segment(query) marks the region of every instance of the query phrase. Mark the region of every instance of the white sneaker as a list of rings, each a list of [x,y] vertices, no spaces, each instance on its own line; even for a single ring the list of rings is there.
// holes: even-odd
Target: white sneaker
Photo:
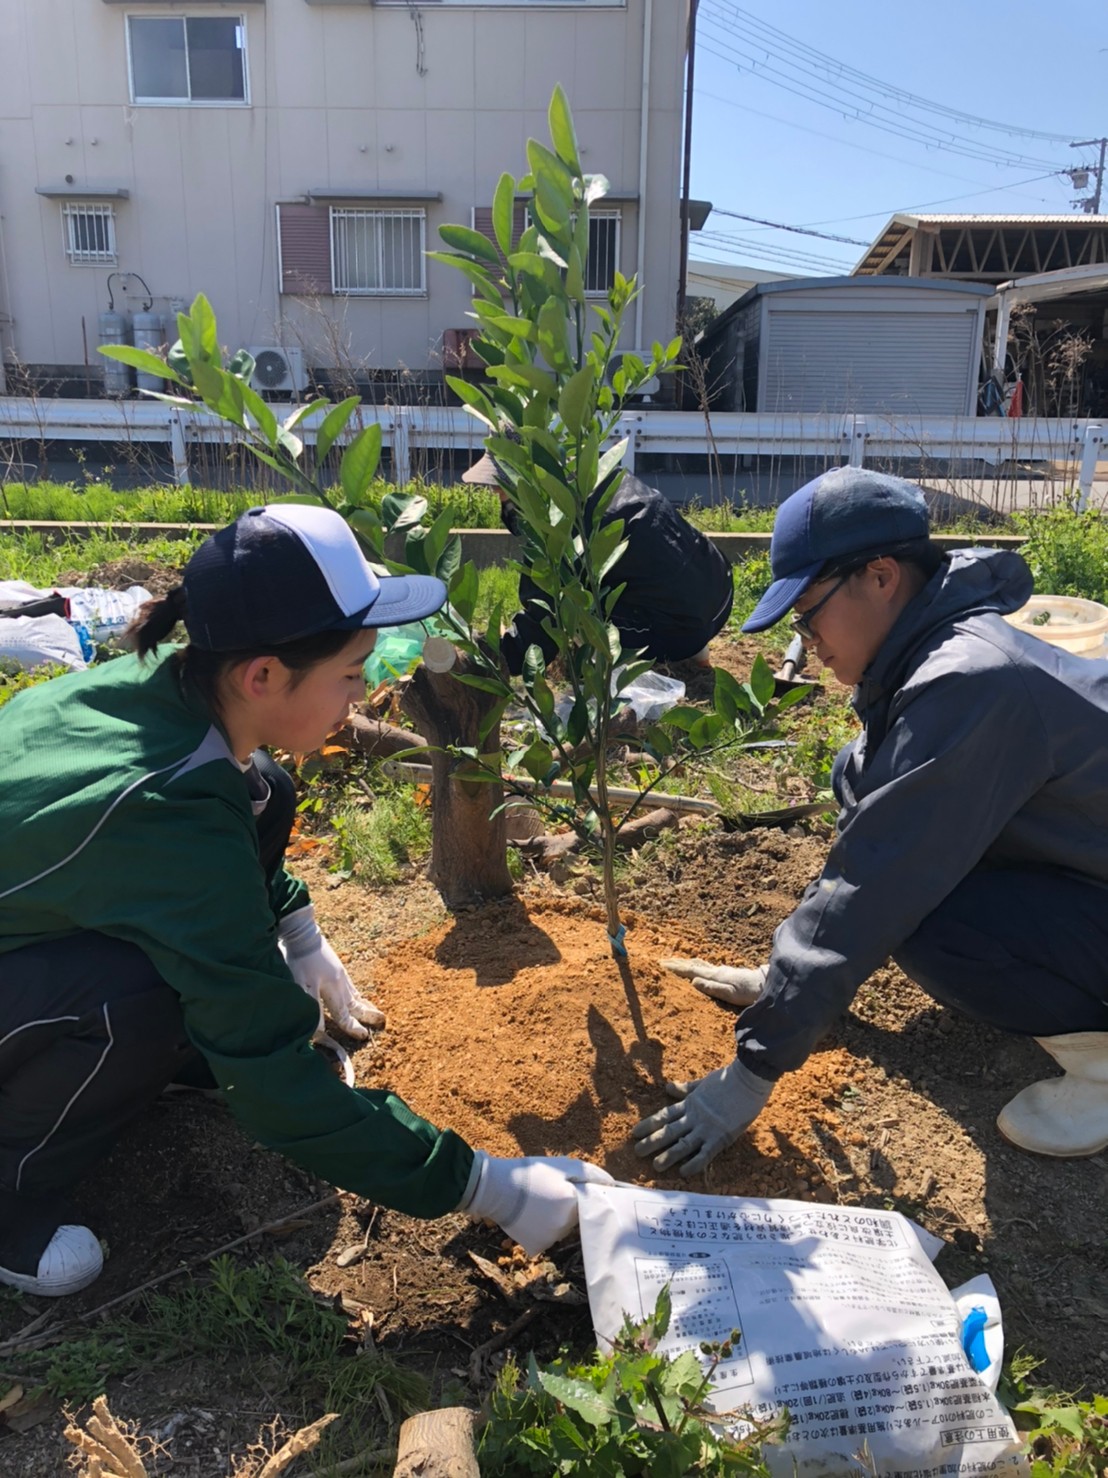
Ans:
[[[37,1272],[34,1276],[0,1267],[0,1282],[29,1294],[48,1297],[59,1297],[77,1292],[89,1285],[99,1276],[103,1266],[103,1254],[99,1240],[87,1227],[76,1225],[61,1225],[56,1231],[39,1260]]]

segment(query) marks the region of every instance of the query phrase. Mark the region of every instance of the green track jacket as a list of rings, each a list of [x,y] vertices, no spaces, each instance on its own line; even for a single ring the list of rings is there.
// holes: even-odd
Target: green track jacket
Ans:
[[[207,1060],[237,1117],[251,1135],[326,1180],[409,1214],[431,1218],[457,1208],[474,1162],[471,1148],[451,1131],[439,1132],[387,1091],[348,1090],[308,1042],[317,1022],[316,1006],[294,981],[277,947],[277,920],[308,902],[306,887],[281,870],[267,892],[247,782],[205,703],[184,687],[169,650],[157,659],[126,657],[27,689],[0,709],[0,956],[27,944],[90,929],[137,944],[180,998],[188,1036]]]

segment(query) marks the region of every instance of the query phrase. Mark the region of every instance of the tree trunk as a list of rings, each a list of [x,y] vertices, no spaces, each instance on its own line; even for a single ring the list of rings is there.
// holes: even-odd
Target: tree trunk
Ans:
[[[463,1406],[420,1413],[407,1419],[400,1428],[394,1478],[478,1478],[479,1470],[473,1445],[474,1413]]]
[[[490,694],[455,681],[455,674],[474,670],[466,656],[459,654],[452,672],[433,672],[425,664],[417,667],[402,699],[402,709],[429,745],[432,775],[432,851],[428,874],[450,910],[506,896],[514,890],[508,869],[504,814],[492,815],[504,799],[502,784],[475,778],[476,766],[442,751],[448,746],[473,747],[492,754],[500,750],[498,725],[482,742],[479,738],[479,723],[496,701]]]

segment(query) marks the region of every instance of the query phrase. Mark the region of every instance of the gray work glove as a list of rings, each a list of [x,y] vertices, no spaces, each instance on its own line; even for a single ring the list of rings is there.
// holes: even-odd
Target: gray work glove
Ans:
[[[495,1222],[532,1257],[542,1252],[577,1226],[578,1214],[576,1183],[590,1182],[608,1185],[615,1183],[608,1173],[589,1162],[566,1156],[548,1157],[500,1158],[477,1151],[466,1192],[458,1209],[473,1218]]]
[[[768,973],[768,966],[751,968],[717,965],[698,960],[677,957],[660,960],[661,967],[692,981],[693,986],[703,994],[732,1006],[743,1007],[752,1004],[760,998]]]
[[[737,1059],[693,1082],[666,1084],[666,1093],[678,1100],[639,1122],[632,1131],[635,1153],[641,1157],[656,1156],[653,1167],[661,1173],[682,1162],[678,1173],[685,1177],[695,1175],[740,1136],[758,1115],[772,1092],[773,1083],[755,1075]]]

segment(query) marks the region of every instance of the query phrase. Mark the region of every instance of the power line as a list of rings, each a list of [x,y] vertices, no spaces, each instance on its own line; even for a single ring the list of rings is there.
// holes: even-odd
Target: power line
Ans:
[[[770,64],[769,56],[802,73],[807,69],[767,49],[767,59],[763,60],[723,37],[710,33],[707,39],[723,47],[723,52],[705,43],[705,49],[718,59],[748,68],[752,74],[797,97],[876,130],[947,153],[1009,168],[1050,167],[1053,162],[960,139],[952,134],[948,137],[917,119],[884,118],[876,110],[893,111],[884,105],[844,87],[837,93],[829,93],[803,76],[797,77]],[[723,30],[734,32],[734,28],[725,26]],[[706,16],[709,26],[713,18]]]
[[[798,53],[807,55],[825,68],[832,68],[841,76],[848,76],[861,84],[918,109],[957,120],[962,123],[1006,134],[1013,137],[1026,137],[1054,143],[1066,143],[1073,133],[1054,133],[1002,123],[938,103],[866,73],[814,48],[771,25],[730,0],[713,0],[718,5],[725,4],[731,15],[759,32],[767,33]]]
[[[751,252],[772,256],[782,261],[789,261],[813,270],[849,271],[852,264],[827,256],[726,234],[702,231],[699,235],[707,249],[714,249],[740,255]]]
[[[712,214],[740,220],[770,228],[852,245],[869,245],[869,241],[818,231],[805,226],[780,223],[742,214],[713,205]]]
[[[697,86],[694,90],[696,96],[706,97],[730,107],[815,136],[826,141],[841,145],[915,169],[973,185],[977,183],[965,176],[904,158],[840,136],[828,134],[825,130],[812,127],[750,106]],[[1015,185],[1001,188],[1015,189]]]
[[[829,224],[837,224],[848,223],[856,220],[885,217],[927,209],[933,206],[976,197],[978,195],[1001,192],[1015,192],[1020,186],[1057,177],[1057,172],[1052,171],[1047,174],[1035,176],[1011,185],[1003,185],[985,188],[959,195],[899,206],[891,210],[887,208],[843,218],[828,218],[803,224],[807,227]],[[1044,197],[1037,197],[1041,203],[1050,204]]]

